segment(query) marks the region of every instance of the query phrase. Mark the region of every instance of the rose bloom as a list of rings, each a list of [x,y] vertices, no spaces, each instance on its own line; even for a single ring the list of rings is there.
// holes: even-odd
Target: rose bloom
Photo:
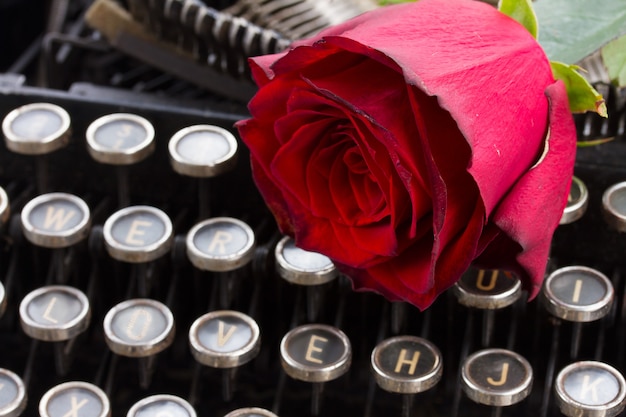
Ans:
[[[469,0],[424,0],[414,3],[383,7],[326,30],[311,39],[296,42],[284,53],[250,59],[252,74],[260,89],[248,105],[252,117],[236,125],[250,152],[254,180],[283,233],[293,236],[298,247],[327,255],[353,281],[354,288],[375,291],[394,301],[407,301],[424,310],[471,266],[509,271],[517,275],[532,297],[538,292],[544,276],[552,235],[563,213],[573,172],[576,135],[564,85],[554,79],[545,52],[523,26],[485,3]]]

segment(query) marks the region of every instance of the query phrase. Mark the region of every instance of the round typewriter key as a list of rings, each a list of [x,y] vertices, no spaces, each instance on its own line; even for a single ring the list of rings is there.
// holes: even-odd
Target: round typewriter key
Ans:
[[[339,275],[332,261],[326,256],[314,252],[306,251],[295,246],[294,240],[290,237],[284,237],[277,245],[275,250],[276,268],[280,276],[289,282],[300,285],[320,285],[333,280]]]
[[[187,254],[192,264],[199,269],[211,271],[229,271],[237,269],[249,262],[254,255],[255,239],[252,229],[245,223],[237,219],[225,217],[218,217],[203,221],[194,226],[187,234]]]
[[[70,246],[86,238],[89,232],[91,221],[89,208],[83,200],[76,196],[65,193],[51,193],[38,196],[27,203],[22,210],[21,215],[22,228],[25,236],[30,242],[36,245],[51,248],[62,248]]]
[[[35,339],[46,341],[63,341],[71,339],[86,330],[89,325],[91,314],[89,302],[85,294],[76,288],[66,286],[54,285],[39,288],[28,294],[20,304],[19,310],[22,329],[27,335]]]
[[[532,369],[527,360],[517,353],[503,349],[486,349],[475,353],[469,356],[462,365],[462,388],[470,399],[481,404],[493,406],[508,406],[519,402],[528,396],[532,387],[533,376]]]
[[[4,189],[0,186],[0,227],[7,223],[9,219],[10,213],[9,199]]]
[[[578,178],[574,176],[571,184],[566,207],[565,208],[560,221],[560,225],[572,223],[580,219],[586,211],[589,199],[588,191],[586,185]]]
[[[346,335],[337,328],[321,324],[310,324],[298,327],[287,333],[283,338],[280,345],[281,363],[284,370],[292,378],[308,382],[326,382],[337,378],[347,372],[350,366],[352,353],[350,343]]]
[[[273,413],[267,410],[255,407],[250,408],[245,408],[234,410],[223,417],[279,417]]]
[[[623,411],[626,401],[626,382],[624,378],[616,369],[604,363],[592,361],[586,361],[572,363],[561,370],[556,379],[554,388],[559,409],[564,415],[572,417],[610,417],[618,415]]]
[[[115,305],[106,315],[104,321],[105,340],[111,351],[122,356],[133,357],[148,357],[160,352],[170,346],[174,338],[175,328],[173,316],[169,308],[156,300],[146,299],[130,299]]]
[[[17,417],[21,415],[25,408],[27,403],[27,396],[25,386],[21,378],[11,371],[0,368],[0,417]]]
[[[236,139],[228,130],[213,125],[194,125],[182,129],[174,134],[169,143],[169,149],[170,161],[174,171],[187,176],[204,178],[216,176],[233,168],[236,163],[236,158],[238,145]]]
[[[40,155],[50,153],[67,145],[71,134],[69,114],[59,106],[47,103],[31,103],[13,110],[4,118],[2,128],[7,148],[13,152],[30,155]]]
[[[87,129],[86,136],[89,154],[98,162],[115,165],[128,165],[136,163],[144,159],[154,151],[155,145],[154,141],[155,133],[153,125],[144,118],[134,114],[118,113],[103,116],[92,122]]]
[[[602,212],[605,220],[610,227],[619,232],[626,232],[626,182],[620,182],[609,187],[604,193],[602,197]]]
[[[141,400],[134,404],[127,413],[127,417],[196,417],[197,415],[193,407],[185,400],[177,396],[165,394],[160,394],[148,397]]]
[[[614,296],[614,292],[612,284],[606,276],[594,269],[582,266],[569,266],[557,270],[550,274],[544,284],[542,293],[547,310],[556,317],[573,322],[589,322],[602,318],[608,313]]]
[[[377,384],[383,389],[390,392],[412,394],[426,391],[438,383],[441,378],[443,368],[441,354],[437,347],[427,340],[413,336],[397,336],[383,341],[376,346],[371,355],[371,365]]]
[[[490,310],[503,308],[512,304],[520,298],[521,294],[521,283],[519,279],[508,273],[496,270],[485,270],[481,269],[463,275],[453,288],[454,294],[457,296],[459,303],[467,307]]]
[[[251,317],[236,311],[222,310],[208,313],[195,320],[189,331],[189,339],[192,353],[195,359],[204,365],[219,368],[230,368],[242,365],[250,361],[258,354],[260,347],[260,332],[257,324]]]
[[[103,229],[105,243],[108,253],[114,258],[118,260],[133,263],[149,262],[158,258],[169,251],[173,241],[173,227],[171,221],[167,215],[159,209],[148,206],[131,206],[118,211],[108,218]]]
[[[109,400],[105,393],[97,386],[86,382],[76,381],[59,384],[52,388],[44,394],[39,403],[39,413],[41,417],[67,417],[71,416],[90,417],[111,417],[111,409]]]

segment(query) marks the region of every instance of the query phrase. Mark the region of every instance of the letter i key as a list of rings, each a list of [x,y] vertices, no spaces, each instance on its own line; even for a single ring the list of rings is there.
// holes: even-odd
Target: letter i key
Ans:
[[[230,170],[236,165],[238,144],[232,133],[225,129],[211,125],[193,125],[180,130],[173,135],[169,143],[170,162],[173,170],[182,175],[198,178],[199,219],[205,219],[211,215],[210,189],[209,184],[210,179]]]
[[[397,336],[383,341],[376,346],[371,355],[371,365],[377,385],[388,392],[403,394],[402,416],[407,417],[411,415],[414,394],[426,391],[435,386],[441,378],[443,370],[441,354],[437,347],[427,340],[413,336]]]
[[[315,416],[320,415],[321,399],[324,383],[338,378],[348,372],[352,358],[352,350],[348,337],[340,330],[331,326],[320,324],[310,324],[297,327],[288,332],[283,338],[280,345],[281,363],[286,374],[295,379],[313,383],[313,391],[311,403],[311,414]]]

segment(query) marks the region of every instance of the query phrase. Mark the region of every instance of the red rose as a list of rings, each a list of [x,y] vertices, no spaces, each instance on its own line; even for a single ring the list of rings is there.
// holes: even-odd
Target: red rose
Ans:
[[[455,283],[472,262],[482,267],[505,269],[517,274],[533,297],[543,280],[551,238],[564,208],[573,171],[576,135],[563,83],[554,81],[549,62],[539,44],[520,24],[486,4],[470,0],[422,0],[418,2],[380,8],[325,31],[314,38],[296,43],[285,53],[251,59],[251,66],[259,91],[249,104],[252,118],[238,124],[240,135],[250,149],[254,180],[275,217],[282,232],[294,236],[298,247],[328,255],[353,281],[356,288],[376,291],[393,300],[405,300],[423,309],[430,305],[436,296]]]

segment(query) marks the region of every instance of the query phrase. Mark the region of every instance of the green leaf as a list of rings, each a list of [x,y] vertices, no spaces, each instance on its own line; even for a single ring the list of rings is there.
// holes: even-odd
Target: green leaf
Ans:
[[[378,0],[378,5],[381,6],[389,5],[393,4],[406,3],[414,1],[417,1],[415,0]]]
[[[499,11],[509,16],[521,24],[537,39],[538,27],[537,18],[532,5],[531,0],[500,0],[498,6]]]
[[[603,117],[607,117],[607,110],[605,102],[603,98],[578,71],[580,68],[575,65],[570,65],[559,62],[551,61],[551,66],[554,77],[563,81],[566,87],[571,111],[575,113],[590,111],[594,111]]]
[[[604,64],[609,74],[610,79],[616,84],[621,87],[626,86],[626,36],[621,37],[612,41],[602,48],[601,53]]]
[[[590,147],[596,146],[599,145],[613,141],[616,137],[608,137],[606,138],[602,138],[593,140],[583,141],[577,141],[577,147],[581,148]]]
[[[586,0],[535,0],[534,7],[540,28],[538,40],[544,49],[549,59],[555,61],[575,63],[597,50],[610,41],[626,33],[626,0],[604,0],[600,1]]]

